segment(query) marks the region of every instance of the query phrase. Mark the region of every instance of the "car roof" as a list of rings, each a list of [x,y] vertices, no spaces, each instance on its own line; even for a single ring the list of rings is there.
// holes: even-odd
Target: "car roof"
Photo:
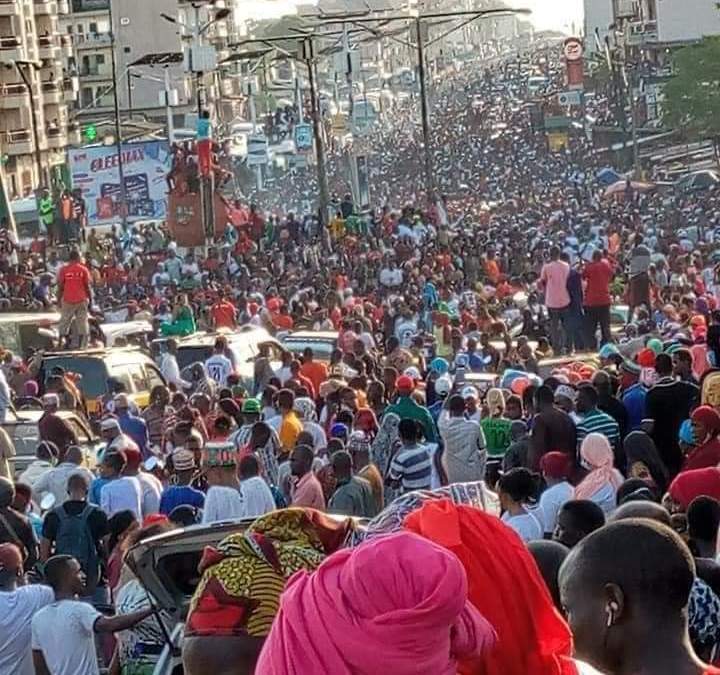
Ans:
[[[200,346],[212,346],[219,337],[225,337],[230,342],[236,341],[250,337],[258,338],[259,341],[274,342],[275,338],[263,328],[246,324],[234,330],[228,329],[220,329],[216,331],[202,331],[177,339],[178,348]],[[165,341],[169,338],[162,338],[158,341]]]
[[[339,335],[338,331],[295,331],[284,336],[283,341],[297,339],[295,340],[313,341],[311,340],[322,341],[338,340]]]
[[[37,323],[43,325],[58,323],[60,319],[60,313],[49,312],[47,313],[0,313],[0,323]]]
[[[6,417],[5,424],[30,423],[37,423],[44,413],[44,410],[19,410],[14,412],[14,417],[12,413]],[[63,419],[78,418],[77,414],[73,411],[67,410],[58,410],[56,414]]]

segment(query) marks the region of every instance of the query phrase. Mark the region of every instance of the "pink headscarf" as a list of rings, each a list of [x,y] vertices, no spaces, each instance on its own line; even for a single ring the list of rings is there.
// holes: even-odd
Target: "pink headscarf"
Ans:
[[[614,457],[613,452],[608,440],[604,435],[597,433],[590,433],[583,439],[580,449],[580,455],[591,471],[576,488],[574,493],[575,499],[589,499],[609,483],[616,490],[623,482],[622,474],[613,467]]]
[[[355,549],[344,549],[328,557],[314,573],[299,572],[291,578],[281,599],[281,606],[258,661],[257,672],[266,675],[330,674],[335,675],[376,675],[381,672],[396,675],[456,675],[457,660],[478,657],[495,642],[495,631],[467,599],[467,578],[461,563],[452,553],[413,533],[403,532],[372,540]]]

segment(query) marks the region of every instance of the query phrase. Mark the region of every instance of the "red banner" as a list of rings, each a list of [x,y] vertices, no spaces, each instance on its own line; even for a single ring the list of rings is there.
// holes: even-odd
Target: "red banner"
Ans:
[[[207,177],[211,175],[212,171],[212,141],[209,139],[205,139],[197,141],[198,172],[200,176]]]

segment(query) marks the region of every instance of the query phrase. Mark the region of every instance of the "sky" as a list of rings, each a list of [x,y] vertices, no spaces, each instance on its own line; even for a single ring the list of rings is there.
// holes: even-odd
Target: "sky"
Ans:
[[[510,6],[532,9],[531,19],[538,30],[556,29],[568,33],[572,33],[572,25],[575,24],[577,33],[581,28],[583,0],[507,0]],[[297,0],[258,0],[254,2],[240,2],[236,4],[241,18],[252,18],[256,19],[277,17],[293,12]],[[308,0],[301,0],[307,4]]]

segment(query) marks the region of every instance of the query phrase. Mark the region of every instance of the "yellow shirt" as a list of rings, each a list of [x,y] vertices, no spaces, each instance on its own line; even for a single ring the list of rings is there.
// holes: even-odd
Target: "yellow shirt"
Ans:
[[[291,412],[283,417],[280,427],[279,434],[279,438],[282,446],[287,452],[293,449],[299,435],[304,429],[300,420],[294,412]]]

